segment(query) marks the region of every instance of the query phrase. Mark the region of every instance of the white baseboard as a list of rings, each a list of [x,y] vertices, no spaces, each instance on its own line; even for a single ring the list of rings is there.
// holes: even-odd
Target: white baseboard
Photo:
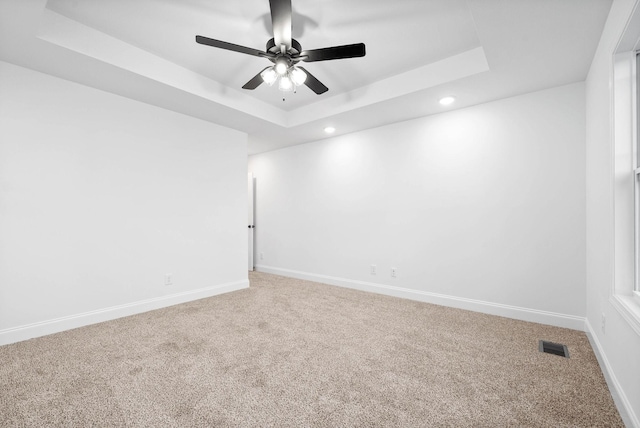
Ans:
[[[613,371],[595,332],[587,319],[585,322],[587,336],[597,358],[615,403],[624,422],[627,427],[636,428],[640,428],[640,420],[634,412],[632,407]]]
[[[163,296],[78,314],[6,329],[0,330],[0,345],[4,345],[80,327],[162,308],[238,290],[248,288],[249,280],[240,281],[212,286],[190,291]]]
[[[256,265],[257,271],[317,282],[370,292],[462,309],[494,315],[515,319],[572,329],[581,331],[585,331],[585,318],[576,316],[501,304],[453,296],[400,287],[334,277],[291,270],[262,265]]]

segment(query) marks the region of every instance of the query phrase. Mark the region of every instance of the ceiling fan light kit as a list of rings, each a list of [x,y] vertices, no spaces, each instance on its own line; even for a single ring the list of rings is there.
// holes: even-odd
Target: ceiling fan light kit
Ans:
[[[254,90],[263,82],[271,86],[279,79],[278,89],[287,92],[298,86],[305,85],[318,95],[327,92],[328,88],[304,68],[295,65],[299,62],[314,62],[358,57],[362,57],[366,55],[365,45],[361,43],[303,51],[299,42],[291,37],[292,29],[291,23],[292,11],[291,0],[269,0],[270,4],[273,32],[274,37],[267,42],[266,50],[262,51],[202,36],[196,36],[196,43],[236,52],[266,58],[275,65],[264,69],[245,84],[242,89]]]
[[[283,73],[278,72],[276,64],[275,66],[269,67],[263,70],[260,74],[260,76],[267,85],[272,86],[280,78],[280,82],[278,86],[281,91],[289,91],[293,90],[295,84],[295,87],[303,85],[307,78],[307,73],[297,67],[293,66],[287,69],[285,69]]]

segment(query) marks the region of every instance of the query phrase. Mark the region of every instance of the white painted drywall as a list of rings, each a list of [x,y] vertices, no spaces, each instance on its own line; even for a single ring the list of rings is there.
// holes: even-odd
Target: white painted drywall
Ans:
[[[376,284],[482,302],[570,316],[582,329],[585,309],[585,117],[584,84],[578,83],[455,111],[251,156],[248,169],[256,176],[256,249],[258,269],[339,282]],[[377,275],[370,275],[370,265],[377,265]],[[397,268],[397,278],[391,278],[390,268]]]
[[[246,197],[246,134],[0,61],[0,333],[54,320],[117,307],[135,307],[137,303],[154,299],[162,305],[162,297],[180,295],[183,301],[203,290],[232,286],[247,287]],[[165,276],[172,273],[172,285],[165,286]]]
[[[587,196],[586,200],[587,214],[586,230],[587,240],[587,317],[589,329],[597,349],[603,356],[605,369],[612,378],[614,393],[620,393],[629,415],[628,425],[640,427],[640,337],[612,304],[610,298],[614,283],[614,230],[613,175],[612,104],[612,64],[615,48],[637,2],[628,0],[616,0],[613,4],[597,51],[586,81],[586,115],[587,119],[586,146],[586,178]],[[605,330],[601,328],[602,314],[606,317]],[[623,258],[627,254],[618,254]]]

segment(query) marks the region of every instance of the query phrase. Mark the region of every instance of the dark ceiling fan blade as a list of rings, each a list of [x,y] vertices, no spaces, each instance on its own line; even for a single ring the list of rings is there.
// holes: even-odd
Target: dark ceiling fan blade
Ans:
[[[357,44],[346,45],[310,50],[306,50],[301,52],[300,56],[307,56],[302,61],[308,62],[312,62],[347,58],[360,57],[365,56],[366,52],[364,43],[359,43]]]
[[[291,47],[292,29],[291,19],[292,15],[292,11],[291,0],[270,0],[270,5],[273,31],[275,44],[278,48],[284,44],[287,50]]]
[[[262,70],[255,76],[244,85],[241,87],[244,89],[252,90],[256,89],[259,85],[263,83],[263,80],[261,74],[264,70],[268,69],[270,67],[266,67]]]
[[[210,46],[232,51],[246,54],[261,57],[272,56],[267,53],[256,49],[250,48],[235,44],[197,35],[196,38],[197,43]]]
[[[297,68],[301,69],[308,75],[304,83],[309,88],[314,92],[319,95],[324,93],[328,91],[328,88],[315,77],[305,69],[303,67],[297,66]]]

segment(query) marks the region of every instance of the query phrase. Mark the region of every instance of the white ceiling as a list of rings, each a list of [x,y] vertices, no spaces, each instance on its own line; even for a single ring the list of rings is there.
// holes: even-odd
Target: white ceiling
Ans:
[[[363,42],[366,46],[366,57],[304,64],[306,69],[330,88],[328,93],[319,96],[302,86],[294,95],[263,84],[254,91],[241,90],[242,85],[270,63],[265,59],[195,44],[195,34],[259,49],[272,37],[268,0],[245,0],[233,2],[202,0],[0,0],[0,59],[246,132],[249,136],[250,154],[324,138],[323,127],[332,125],[342,134],[520,94],[584,80],[597,45],[612,0],[293,0],[293,36],[307,49]],[[456,95],[456,104],[446,108],[437,104],[440,96]]]

